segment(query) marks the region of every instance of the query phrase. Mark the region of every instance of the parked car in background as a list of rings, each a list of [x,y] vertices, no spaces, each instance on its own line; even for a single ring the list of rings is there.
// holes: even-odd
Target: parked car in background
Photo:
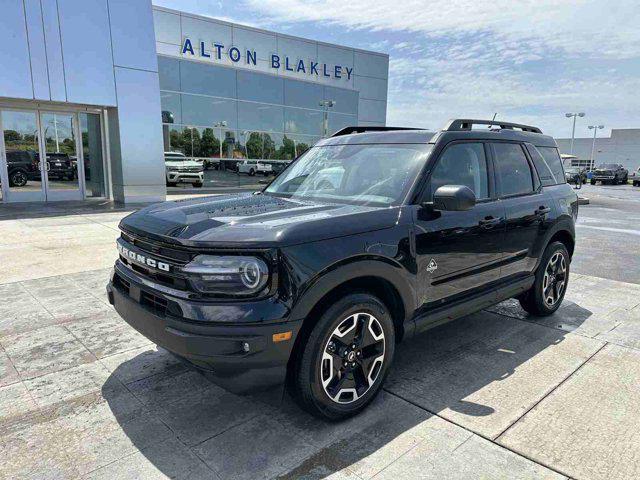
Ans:
[[[47,174],[48,178],[55,178],[61,180],[73,181],[76,177],[76,166],[72,158],[67,153],[46,153],[47,169]]]
[[[568,183],[572,183],[578,185],[586,184],[587,180],[587,173],[585,168],[579,167],[566,167],[565,170],[565,178]]]
[[[218,158],[205,158],[203,161],[203,165],[205,170],[211,170],[209,169],[219,170],[220,168],[220,159]]]
[[[631,177],[632,182],[634,187],[639,186],[640,186],[640,167],[638,167],[638,169],[634,172],[632,172]]]
[[[245,173],[251,176],[260,173],[266,176],[273,172],[273,168],[271,164],[260,162],[257,160],[245,160],[237,164],[237,174]]]
[[[595,185],[597,181],[601,181],[603,184],[608,183],[613,185],[622,184],[626,184],[628,180],[628,170],[624,168],[621,164],[600,164],[594,171],[590,181],[591,185]]]
[[[166,186],[175,186],[179,183],[189,183],[198,188],[203,187],[204,177],[204,168],[203,163],[186,157],[182,152],[165,152],[166,182]]]

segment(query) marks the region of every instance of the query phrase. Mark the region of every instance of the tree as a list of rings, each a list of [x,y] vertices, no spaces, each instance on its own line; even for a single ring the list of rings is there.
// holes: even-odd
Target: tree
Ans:
[[[183,138],[182,133],[178,130],[171,128],[169,135],[169,140],[171,151],[180,151],[184,152],[183,143]]]
[[[280,152],[276,150],[274,141],[269,134],[265,133],[263,136],[264,141],[263,146],[264,150],[263,153],[265,159],[275,159],[280,158],[279,155]]]
[[[263,145],[262,134],[258,132],[251,132],[248,139],[246,141],[246,145],[247,157],[251,159],[259,159],[263,158]]]
[[[200,156],[210,158],[220,158],[220,140],[216,137],[212,128],[205,128],[203,132],[202,137],[200,144]]]
[[[4,136],[5,142],[16,142],[21,140],[22,138],[21,134],[14,130],[8,129],[4,131]]]
[[[291,160],[295,158],[295,144],[293,140],[284,135],[283,140],[283,144],[280,148],[280,152],[279,158],[286,160]]]

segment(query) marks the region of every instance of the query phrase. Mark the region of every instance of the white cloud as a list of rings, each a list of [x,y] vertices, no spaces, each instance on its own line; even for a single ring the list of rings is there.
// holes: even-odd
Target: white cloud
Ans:
[[[640,11],[637,0],[604,1],[598,0],[586,1],[547,0],[529,1],[497,0],[490,2],[480,2],[476,0],[406,0],[402,2],[395,0],[352,0],[348,2],[341,0],[313,1],[291,0],[246,0],[250,7],[277,22],[299,22],[303,21],[324,22],[355,29],[404,31],[423,34],[429,36],[457,36],[466,34],[491,33],[494,41],[509,43],[514,49],[518,49],[518,42],[525,40],[530,45],[538,44],[548,48],[559,49],[574,54],[586,53],[601,56],[624,57],[635,57],[640,47]]]

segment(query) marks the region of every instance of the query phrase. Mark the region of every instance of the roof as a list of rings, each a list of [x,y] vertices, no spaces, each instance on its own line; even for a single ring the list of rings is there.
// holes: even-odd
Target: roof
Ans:
[[[455,119],[449,121],[441,131],[436,132],[406,127],[356,126],[343,128],[335,133],[331,137],[321,140],[316,146],[354,144],[406,144],[435,143],[439,141],[447,142],[455,140],[473,139],[482,140],[505,140],[527,142],[537,146],[557,147],[555,140],[550,136],[542,134],[539,128],[532,126],[513,123],[484,120]],[[487,126],[487,128],[472,128],[473,125]]]

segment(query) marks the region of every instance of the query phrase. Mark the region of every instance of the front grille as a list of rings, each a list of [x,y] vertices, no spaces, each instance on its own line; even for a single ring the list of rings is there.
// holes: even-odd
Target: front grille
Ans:
[[[179,263],[187,263],[191,261],[195,255],[193,253],[159,242],[122,232],[121,235],[122,239],[140,249],[154,256]]]
[[[122,255],[119,257],[121,262],[139,275],[161,285],[180,290],[188,290],[189,285],[184,275],[176,270],[189,263],[195,255],[187,251],[168,245],[142,238],[124,232],[120,235],[125,242],[136,247],[137,251],[147,257],[160,261],[164,261],[170,265],[170,271],[168,272],[134,261]]]
[[[126,280],[119,275],[115,274],[113,279],[113,283],[114,287],[126,294],[129,295],[130,291],[130,282]]]
[[[165,316],[167,311],[168,303],[165,299],[152,294],[145,291],[141,291],[140,298],[140,303],[149,309],[155,314],[159,316]]]

